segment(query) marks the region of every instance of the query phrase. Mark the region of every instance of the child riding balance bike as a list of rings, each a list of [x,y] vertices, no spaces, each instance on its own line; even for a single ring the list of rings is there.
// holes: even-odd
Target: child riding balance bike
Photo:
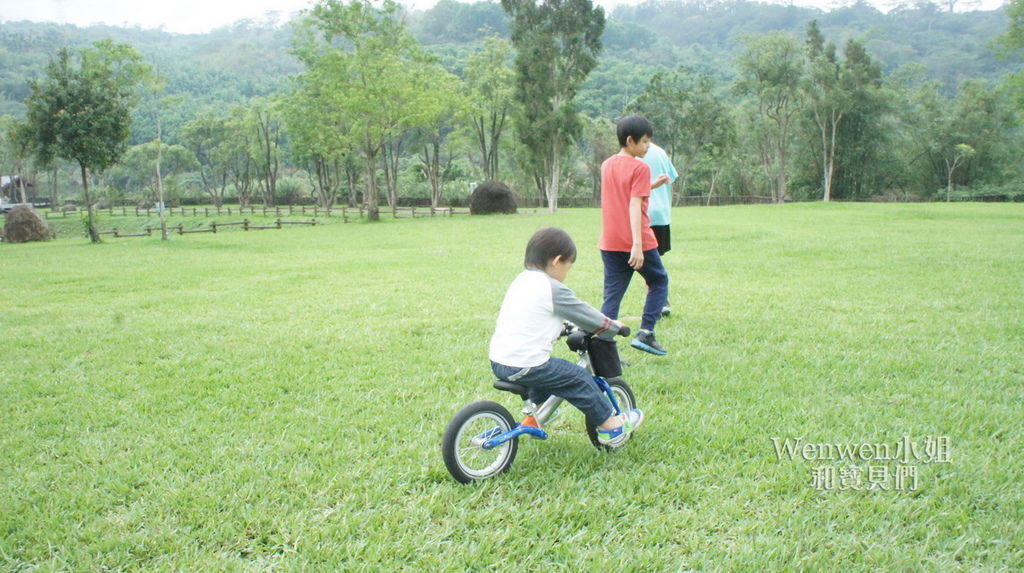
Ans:
[[[496,378],[495,388],[519,395],[524,401],[524,420],[518,425],[506,408],[496,402],[480,401],[467,405],[448,424],[442,442],[442,451],[446,466],[455,480],[465,483],[494,476],[510,468],[518,450],[518,437],[525,435],[546,440],[544,425],[550,422],[562,401],[567,400],[585,414],[588,435],[595,446],[604,449],[622,447],[643,420],[643,413],[638,409],[631,388],[619,377],[621,367],[612,337],[617,334],[628,337],[629,327],[607,317],[575,296],[563,283],[576,258],[576,248],[568,233],[550,226],[535,233],[526,248],[525,269],[513,282],[505,296],[490,345],[489,358]],[[551,356],[554,341],[566,335],[569,347],[580,355],[577,364]]]

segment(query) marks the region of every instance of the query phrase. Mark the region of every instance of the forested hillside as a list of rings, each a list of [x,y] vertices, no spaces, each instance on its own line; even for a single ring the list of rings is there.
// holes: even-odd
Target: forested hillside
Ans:
[[[1018,63],[997,59],[991,41],[1005,31],[1008,19],[1002,10],[959,13],[944,12],[933,3],[885,14],[864,3],[828,11],[739,0],[734,2],[652,2],[616,8],[608,17],[601,60],[582,98],[585,111],[615,118],[654,73],[688,65],[712,73],[725,83],[736,76],[733,61],[742,37],[781,29],[801,37],[809,20],[817,19],[824,34],[839,45],[851,37],[863,40],[869,52],[882,63],[886,74],[908,64],[922,66],[928,78],[940,81],[946,94],[953,93],[962,79],[975,78],[997,81],[1020,67]],[[287,90],[289,77],[302,69],[291,53],[291,29],[243,21],[202,35],[173,34],[157,30],[95,26],[82,28],[66,25],[14,22],[0,23],[0,114],[23,115],[20,103],[28,93],[27,79],[37,76],[57,48],[65,46],[79,47],[107,37],[134,46],[167,81],[166,93],[187,95],[189,107],[221,107]],[[498,3],[484,2],[468,4],[451,0],[442,0],[429,10],[405,15],[408,30],[431,51],[439,55],[446,68],[459,75],[465,58],[490,34],[508,37],[507,17]],[[147,140],[148,130],[141,129],[139,140]]]
[[[837,198],[858,198],[895,192],[927,195],[954,184],[979,188],[1007,185],[1021,169],[998,152],[972,154],[957,174],[945,168],[940,143],[922,141],[926,127],[897,131],[914,114],[961,109],[963,117],[948,119],[945,135],[966,144],[969,133],[991,130],[1003,144],[1017,136],[1015,112],[1001,87],[1007,77],[1020,70],[1020,58],[997,58],[993,41],[1007,30],[1009,19],[1003,10],[955,13],[927,3],[885,14],[863,3],[828,11],[743,1],[668,0],[617,8],[607,16],[598,63],[576,96],[579,110],[586,117],[574,155],[565,165],[567,196],[589,196],[593,191],[593,166],[608,147],[608,122],[630,110],[656,115],[660,106],[684,108],[705,99],[700,110],[723,107],[700,128],[680,122],[670,129],[708,135],[701,142],[669,141],[675,161],[688,171],[676,189],[677,195],[717,194],[783,195],[776,198],[814,198],[819,192],[823,150],[814,150],[823,126],[815,124],[809,98],[794,113],[790,164],[776,165],[793,184],[777,190],[756,137],[759,88],[744,83],[751,73],[750,52],[766,48],[764,42],[781,36],[797,48],[808,44],[808,25],[814,20],[823,43],[818,55],[838,69],[858,59],[879,73],[864,81],[874,87],[860,94],[862,108],[851,108],[839,140],[849,139],[835,155]],[[310,199],[334,202],[346,188],[351,200],[366,189],[354,151],[335,150],[333,176],[316,180],[317,165],[307,149],[296,148],[298,119],[281,107],[310,66],[297,56],[296,25],[276,26],[246,21],[202,35],[182,35],[153,30],[11,22],[0,24],[0,115],[21,121],[30,80],[38,78],[59,47],[81,48],[106,38],[135,47],[161,86],[136,113],[130,144],[136,148],[155,141],[159,121],[163,145],[180,147],[178,171],[170,173],[172,199],[222,200],[263,189],[264,201]],[[510,69],[509,19],[499,3],[442,0],[431,9],[398,15],[405,31],[463,86],[454,90],[471,101],[481,96],[486,78],[469,69],[488,53]],[[465,113],[453,111],[438,136],[444,145],[423,160],[424,137],[406,133],[388,144],[392,157],[388,184],[405,186],[400,195],[425,195],[430,176],[423,163],[436,162],[435,177],[450,199],[486,174],[487,149]],[[212,159],[215,144],[196,135],[209,122],[245,122],[254,107],[279,112],[273,144],[283,185],[269,184],[254,176],[251,183]],[[154,184],[136,170],[146,171],[145,152],[139,149],[133,160],[111,171],[102,182],[111,201],[146,201]],[[506,157],[497,176],[516,184],[520,196],[531,195],[530,175],[516,168],[521,152],[512,135],[513,112],[510,106],[504,135],[494,138],[494,152]],[[981,113],[996,126],[960,125]],[[991,107],[977,113],[962,109],[981,98]],[[852,172],[866,161],[873,162],[874,175]],[[907,146],[897,153],[881,154],[876,147]],[[11,172],[16,162],[6,158],[0,171]]]

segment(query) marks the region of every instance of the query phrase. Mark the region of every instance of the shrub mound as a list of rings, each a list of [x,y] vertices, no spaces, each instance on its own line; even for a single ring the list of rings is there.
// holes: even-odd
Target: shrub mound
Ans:
[[[470,213],[474,215],[499,213],[504,214],[513,214],[517,212],[516,202],[511,189],[503,183],[496,181],[487,181],[477,186],[471,194],[470,203]]]
[[[53,235],[47,222],[30,206],[17,206],[7,213],[3,233],[5,242],[18,243],[49,240]]]

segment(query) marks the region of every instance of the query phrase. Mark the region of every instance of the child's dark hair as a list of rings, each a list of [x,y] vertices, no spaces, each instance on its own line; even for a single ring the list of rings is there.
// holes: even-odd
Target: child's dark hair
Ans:
[[[560,255],[565,260],[575,262],[577,254],[576,246],[567,232],[562,229],[553,227],[539,229],[531,238],[526,249],[524,264],[525,268],[545,269],[550,262]]]
[[[629,115],[619,119],[616,123],[616,129],[619,145],[623,148],[627,146],[627,138],[632,137],[634,142],[639,142],[643,136],[653,137],[653,126],[650,121],[640,115]]]

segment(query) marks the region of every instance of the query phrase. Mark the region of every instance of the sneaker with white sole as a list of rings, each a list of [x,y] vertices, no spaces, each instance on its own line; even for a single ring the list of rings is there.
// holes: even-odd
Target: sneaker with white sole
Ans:
[[[623,446],[630,436],[640,425],[644,418],[643,412],[639,409],[633,409],[623,413],[619,416],[622,421],[622,426],[609,430],[597,429],[598,443],[610,448],[617,448]]]

